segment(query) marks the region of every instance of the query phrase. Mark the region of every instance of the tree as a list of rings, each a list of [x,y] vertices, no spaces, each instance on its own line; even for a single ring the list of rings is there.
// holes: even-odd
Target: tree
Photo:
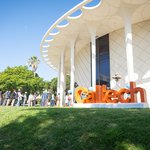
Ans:
[[[70,75],[66,75],[66,90],[69,90],[70,88]]]
[[[50,89],[52,93],[56,93],[57,91],[57,78],[53,78],[50,82]]]
[[[5,90],[3,91],[7,90],[20,89],[23,91],[32,92],[40,92],[40,94],[43,90],[44,85],[45,87],[45,81],[44,83],[43,78],[37,77],[39,76],[34,77],[34,73],[32,71],[28,70],[27,66],[20,66],[16,67],[11,67],[13,68],[8,67],[2,72],[0,74],[0,89]]]
[[[52,93],[56,93],[57,91],[57,81],[58,83],[57,78],[53,78],[50,82],[50,91],[51,89]],[[68,91],[70,88],[70,76],[68,75],[66,75],[66,89],[64,90]]]
[[[40,61],[36,56],[32,56],[32,57],[28,59],[28,66],[31,67],[32,67],[32,71],[34,72],[34,77],[35,75],[35,73],[38,67],[38,65],[40,62]]]

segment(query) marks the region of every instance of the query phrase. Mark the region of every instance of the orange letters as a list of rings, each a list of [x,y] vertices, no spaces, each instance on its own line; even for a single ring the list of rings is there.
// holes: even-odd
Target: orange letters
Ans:
[[[123,88],[117,91],[118,90],[108,90],[106,89],[106,85],[96,85],[96,92],[89,92],[87,88],[82,87],[78,87],[75,92],[75,98],[78,104],[79,103],[119,103],[117,102],[124,103],[136,103],[137,101],[137,93],[141,94],[140,95],[141,102],[145,102],[147,101],[146,97],[146,93],[145,89],[138,87],[136,87],[136,83],[134,82],[130,82],[130,89]]]

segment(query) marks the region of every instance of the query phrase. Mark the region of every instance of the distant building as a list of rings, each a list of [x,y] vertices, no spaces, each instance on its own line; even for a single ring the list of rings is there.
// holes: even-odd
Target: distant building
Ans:
[[[126,87],[127,83],[131,81],[136,81],[137,85],[146,89],[147,93],[147,97],[150,105],[150,0],[102,0],[94,6],[92,6],[92,0],[84,0],[61,17],[52,25],[44,36],[40,46],[42,56],[45,62],[51,67],[59,71],[58,82],[58,90],[61,94],[60,96],[63,100],[63,92],[65,88],[65,74],[70,74],[71,78],[71,91],[74,91],[74,83],[77,82],[79,86],[92,87],[95,89],[95,85],[104,84],[111,88],[116,88],[116,84],[112,77],[114,76],[116,72],[120,74],[121,78],[118,82],[120,87]]]

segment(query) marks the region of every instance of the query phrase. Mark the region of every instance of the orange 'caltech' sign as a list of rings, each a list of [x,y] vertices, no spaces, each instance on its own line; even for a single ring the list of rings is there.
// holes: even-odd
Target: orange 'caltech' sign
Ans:
[[[101,85],[96,85],[96,92],[88,91],[88,89],[83,87],[78,87],[75,92],[75,98],[78,104],[79,103],[119,103],[117,102],[124,103],[136,103],[137,101],[137,93],[141,94],[140,95],[141,102],[145,102],[147,101],[146,97],[146,93],[145,89],[138,87],[136,87],[136,83],[134,82],[130,82],[130,89],[122,88],[121,89],[117,91],[118,90],[107,90],[105,85],[99,86]]]

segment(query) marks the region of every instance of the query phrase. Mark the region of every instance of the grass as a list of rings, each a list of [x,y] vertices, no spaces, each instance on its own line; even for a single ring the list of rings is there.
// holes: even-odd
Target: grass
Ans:
[[[150,150],[150,109],[83,109],[63,108],[58,108],[22,107],[0,107],[0,150],[41,150],[94,150]]]

